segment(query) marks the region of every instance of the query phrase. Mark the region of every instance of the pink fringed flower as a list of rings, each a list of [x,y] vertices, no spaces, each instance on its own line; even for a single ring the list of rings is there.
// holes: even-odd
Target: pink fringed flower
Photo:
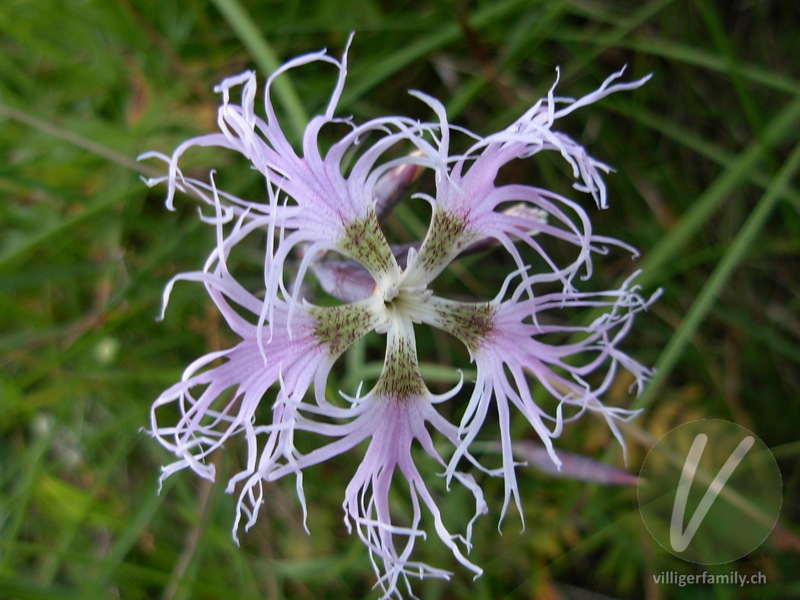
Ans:
[[[207,354],[188,367],[181,381],[168,389],[153,404],[151,432],[177,459],[163,470],[163,478],[186,467],[209,479],[215,475],[206,457],[236,438],[244,439],[248,460],[226,489],[239,497],[234,535],[243,517],[250,528],[266,500],[264,484],[294,474],[303,511],[306,505],[301,476],[306,468],[345,453],[367,439],[370,443],[344,494],[345,523],[367,545],[383,596],[401,598],[411,576],[449,578],[451,573],[413,559],[414,542],[426,533],[421,527],[422,509],[430,513],[436,534],[458,561],[477,576],[482,571],[467,558],[473,519],[488,511],[480,486],[464,467],[505,480],[501,520],[512,497],[520,509],[510,425],[512,417],[528,420],[556,467],[562,465],[553,443],[568,422],[588,411],[600,414],[621,443],[617,422],[633,418],[635,412],[604,406],[602,398],[621,368],[630,372],[640,390],[650,373],[617,347],[633,323],[633,318],[656,298],[644,299],[630,277],[619,290],[580,292],[574,278],[589,279],[594,257],[616,247],[633,252],[626,244],[594,234],[589,216],[578,202],[542,188],[496,182],[499,170],[509,162],[549,151],[558,152],[573,170],[576,191],[590,195],[601,209],[607,206],[602,173],[609,170],[568,136],[553,129],[557,120],[614,92],[636,88],[647,80],[615,84],[622,72],[612,75],[598,90],[578,100],[554,96],[554,89],[505,130],[483,138],[450,125],[441,102],[419,92],[411,93],[430,107],[437,119],[429,124],[391,116],[360,124],[334,115],[345,81],[346,65],[321,52],[293,59],[268,78],[264,118],[255,114],[256,79],[252,71],[225,80],[216,90],[223,95],[218,117],[220,132],[188,140],[170,156],[148,153],[168,163],[167,181],[169,208],[177,190],[193,194],[214,208],[214,215],[202,218],[216,228],[217,242],[202,271],[182,274],[174,278],[201,282],[240,342],[228,350]],[[286,139],[272,106],[270,90],[277,75],[313,61],[331,63],[340,73],[327,109],[308,123],[299,153]],[[497,244],[509,254],[510,273],[495,299],[460,302],[434,295],[428,286],[457,256]],[[428,390],[419,367],[414,328],[423,324],[449,332],[466,346],[478,371],[472,392],[461,392],[463,382],[439,397]],[[207,183],[183,176],[178,161],[190,147],[218,147],[238,153],[265,179],[265,199],[243,199],[217,190],[213,176]],[[336,401],[326,396],[326,380],[336,360],[356,341],[373,330],[386,336],[385,365],[370,392]],[[431,224],[422,243],[394,247],[387,243],[380,222],[402,193],[424,172],[433,173],[435,193],[418,195],[432,206]],[[452,534],[410,452],[415,443],[444,470],[448,485],[454,478],[471,492],[476,510],[462,534]],[[230,252],[251,235],[264,236],[263,285],[247,290],[228,268]],[[486,470],[469,452],[491,409],[498,415],[502,468]],[[407,480],[411,510],[409,522],[396,523],[389,505],[389,490],[396,476]],[[325,290],[342,301],[337,306],[317,306],[305,299],[304,281],[310,269]],[[321,153],[319,131],[331,122],[349,127],[349,132]],[[546,413],[533,398],[533,383],[555,398],[556,410]],[[564,316],[591,310],[600,315],[587,325],[564,325]],[[317,447],[304,453],[294,445],[298,433],[319,440]],[[556,260],[547,250],[554,243],[573,249],[573,258]],[[457,135],[472,143],[464,153],[452,153],[450,139]],[[542,265],[535,272],[525,264],[523,249],[537,257]],[[163,406],[177,407],[178,422],[164,423]],[[443,458],[433,439],[451,443],[452,453]],[[264,403],[271,409],[268,423],[257,409]],[[464,409],[458,425],[446,417],[460,411]]]

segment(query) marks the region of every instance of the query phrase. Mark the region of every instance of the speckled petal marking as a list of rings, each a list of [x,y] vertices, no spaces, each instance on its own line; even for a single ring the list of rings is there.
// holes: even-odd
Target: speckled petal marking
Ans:
[[[382,372],[374,389],[373,393],[379,396],[384,396],[397,400],[403,400],[413,397],[420,397],[425,393],[426,389],[422,376],[419,370],[415,338],[412,324],[408,319],[398,315],[393,317],[391,326],[388,334],[386,358]]]
[[[338,356],[351,345],[375,327],[382,317],[374,308],[374,303],[370,298],[360,302],[331,307],[309,306],[308,311],[314,322],[313,335],[320,343],[328,347],[329,355]]]
[[[476,352],[485,338],[492,332],[494,325],[495,306],[490,302],[463,303],[432,296],[428,303],[432,311],[432,316],[425,320],[431,325],[449,333],[461,341],[468,349],[472,353]]]
[[[370,272],[377,281],[383,280],[389,275],[398,271],[398,266],[381,228],[374,208],[370,208],[364,218],[353,221],[345,225],[344,233],[338,244],[339,249],[358,262]]]

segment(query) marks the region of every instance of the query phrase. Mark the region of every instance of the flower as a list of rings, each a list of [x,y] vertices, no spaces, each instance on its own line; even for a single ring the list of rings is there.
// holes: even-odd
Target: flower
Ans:
[[[421,527],[423,507],[431,516],[436,534],[465,568],[480,576],[481,569],[467,558],[473,520],[488,511],[484,495],[471,471],[504,478],[505,492],[501,520],[512,498],[520,505],[510,429],[511,418],[525,418],[539,437],[555,465],[562,465],[553,443],[566,425],[588,411],[600,414],[621,443],[618,422],[631,419],[637,412],[603,405],[602,398],[621,368],[632,373],[639,390],[651,373],[618,348],[637,314],[647,308],[659,294],[644,299],[631,276],[619,289],[598,292],[580,291],[575,279],[589,280],[594,258],[614,247],[636,253],[622,242],[594,234],[590,218],[578,202],[542,188],[519,184],[498,184],[498,172],[507,163],[546,151],[557,152],[573,171],[576,191],[590,195],[601,209],[608,205],[602,175],[610,169],[553,126],[559,119],[614,92],[636,88],[648,79],[616,84],[623,71],[610,76],[599,89],[578,100],[549,94],[504,130],[484,138],[448,123],[442,103],[420,92],[410,92],[437,115],[433,123],[389,116],[358,125],[350,118],[334,117],[346,78],[346,52],[339,62],[324,51],[292,59],[266,80],[265,118],[255,115],[256,77],[251,71],[226,79],[215,89],[223,96],[218,115],[219,132],[186,141],[171,155],[147,153],[168,163],[168,176],[147,183],[167,182],[167,205],[171,209],[176,191],[192,193],[214,209],[214,215],[200,217],[216,229],[216,244],[202,270],[178,275],[166,287],[164,305],[176,280],[200,281],[240,343],[228,349],[205,355],[187,367],[182,380],[163,392],[152,406],[151,433],[177,460],[163,469],[163,478],[187,467],[209,480],[216,474],[206,458],[235,438],[244,438],[248,462],[228,483],[227,491],[239,495],[234,537],[243,518],[249,529],[266,500],[264,485],[290,475],[296,476],[297,493],[305,514],[304,469],[338,456],[369,440],[367,450],[344,494],[345,521],[367,547],[384,598],[412,594],[408,578],[451,577],[449,572],[413,560],[415,541],[426,533]],[[285,137],[271,102],[270,88],[278,75],[316,60],[334,65],[340,73],[327,109],[308,123],[299,153]],[[457,257],[493,245],[504,248],[512,269],[496,298],[463,302],[434,295],[429,284]],[[414,331],[422,325],[441,329],[463,342],[478,370],[472,393],[462,393],[463,380],[445,395],[430,392],[420,370]],[[182,155],[192,147],[215,147],[237,152],[265,179],[264,200],[243,199],[217,189],[213,173],[208,182],[185,177],[178,166]],[[370,392],[336,400],[326,395],[327,379],[337,359],[357,340],[373,330],[387,337],[383,370]],[[416,194],[432,206],[431,223],[423,241],[405,246],[390,246],[381,227],[382,218],[411,184],[426,172],[433,176],[435,191]],[[475,514],[462,534],[452,534],[410,453],[415,443],[443,469],[448,486],[454,479],[472,493]],[[229,269],[230,253],[252,235],[264,236],[263,284],[248,290]],[[469,451],[493,407],[499,424],[502,469],[485,469]],[[395,523],[387,495],[395,477],[405,478],[412,510],[409,522]],[[304,284],[310,270],[341,304],[325,307],[307,301]],[[323,154],[320,149],[320,130],[333,123],[350,129]],[[557,401],[553,414],[538,406],[531,392],[532,380]],[[564,316],[599,310],[591,324],[565,324]],[[300,452],[294,438],[310,433],[318,443],[312,451]],[[547,249],[554,243],[572,248],[572,259],[555,259]],[[455,136],[472,141],[463,153],[454,152],[450,146]],[[178,423],[163,423],[166,405],[178,408]],[[455,403],[465,406],[459,424],[447,420]],[[451,443],[452,454],[442,457],[433,436]],[[262,423],[256,411],[263,403],[271,407],[271,421]],[[539,258],[536,271],[524,262],[528,254]]]

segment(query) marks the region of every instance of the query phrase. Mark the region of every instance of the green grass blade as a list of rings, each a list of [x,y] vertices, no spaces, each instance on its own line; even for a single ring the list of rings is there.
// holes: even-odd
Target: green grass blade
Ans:
[[[797,145],[778,173],[773,183],[762,197],[742,227],[739,233],[701,291],[700,294],[687,313],[680,326],[669,341],[656,364],[656,374],[647,387],[645,393],[636,401],[636,408],[643,408],[653,401],[666,381],[690,340],[716,301],[720,292],[757,237],[785,189],[800,167],[800,145]]]
[[[765,128],[760,139],[754,140],[704,192],[695,201],[692,206],[675,225],[644,258],[641,264],[642,274],[638,281],[644,287],[661,281],[663,268],[671,262],[680,250],[707,221],[711,215],[748,176],[757,168],[766,148],[774,147],[780,140],[784,139],[800,117],[800,95],[779,112]]]
[[[278,69],[282,63],[271,45],[259,30],[258,26],[238,0],[213,0],[214,4],[222,14],[239,37],[264,75],[268,75]],[[291,82],[289,74],[284,74],[274,81],[274,89],[275,93],[285,107],[290,126],[296,139],[301,141],[308,118],[300,98]]]

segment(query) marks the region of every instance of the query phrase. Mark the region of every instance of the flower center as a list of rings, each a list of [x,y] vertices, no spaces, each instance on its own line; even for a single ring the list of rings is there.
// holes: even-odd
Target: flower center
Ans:
[[[416,286],[405,286],[402,275],[398,278],[389,278],[377,286],[375,295],[383,301],[384,318],[390,319],[394,316],[401,317],[420,324],[420,315],[426,311],[425,307],[432,295],[432,291],[427,289],[426,285]]]
[[[389,304],[400,294],[400,289],[396,285],[390,284],[383,290],[383,299],[385,304]]]

